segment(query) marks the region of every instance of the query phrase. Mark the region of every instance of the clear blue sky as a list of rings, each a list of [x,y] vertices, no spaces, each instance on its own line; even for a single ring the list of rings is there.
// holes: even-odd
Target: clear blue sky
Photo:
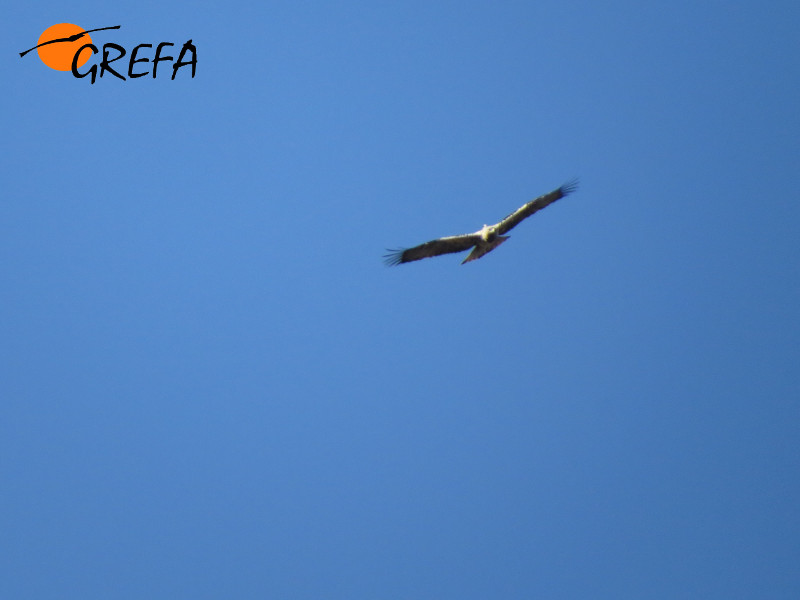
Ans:
[[[18,3],[4,10],[0,235],[0,596],[11,599],[190,599],[799,598],[800,582],[800,6],[795,2],[557,2],[61,2]],[[198,75],[89,82],[44,67],[35,52],[20,58],[46,27],[60,22],[122,29],[94,34],[95,44],[195,43]],[[502,248],[467,266],[453,255],[387,269],[383,250],[475,230],[576,176],[581,189],[520,225]]]

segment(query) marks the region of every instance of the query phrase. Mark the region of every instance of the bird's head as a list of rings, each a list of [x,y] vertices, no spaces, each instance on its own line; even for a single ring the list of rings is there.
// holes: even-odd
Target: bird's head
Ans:
[[[488,242],[493,240],[497,236],[496,227],[494,226],[489,226],[484,224],[480,232],[482,240]]]

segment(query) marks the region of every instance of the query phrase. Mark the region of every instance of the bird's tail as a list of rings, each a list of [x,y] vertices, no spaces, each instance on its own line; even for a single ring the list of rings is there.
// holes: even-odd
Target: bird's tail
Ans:
[[[494,240],[485,244],[480,244],[475,246],[466,258],[461,264],[463,264],[480,258],[506,241],[511,236],[497,236]]]

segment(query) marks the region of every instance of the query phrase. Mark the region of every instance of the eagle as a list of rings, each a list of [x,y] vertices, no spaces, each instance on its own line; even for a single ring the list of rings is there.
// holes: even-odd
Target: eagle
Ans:
[[[391,266],[415,261],[444,254],[461,252],[471,248],[470,254],[463,260],[462,264],[478,259],[499,246],[507,240],[509,236],[504,235],[524,220],[543,208],[575,191],[578,185],[577,180],[573,180],[558,188],[527,203],[497,223],[491,226],[484,224],[481,229],[473,233],[439,238],[411,248],[390,250],[384,257],[386,265]]]

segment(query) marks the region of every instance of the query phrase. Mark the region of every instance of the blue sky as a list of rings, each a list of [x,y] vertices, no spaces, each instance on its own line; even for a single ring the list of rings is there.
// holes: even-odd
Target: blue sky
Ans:
[[[800,592],[800,262],[800,41],[800,10],[794,2],[691,2],[309,3],[21,3],[6,9],[0,219],[0,477],[0,595],[9,598],[796,598]],[[89,82],[45,67],[34,53],[19,59],[46,27],[60,22],[122,29],[94,35],[97,45],[194,41],[198,54],[197,75]],[[581,189],[518,226],[500,249],[468,266],[452,255],[388,269],[380,261],[385,249],[478,229],[576,176]]]

